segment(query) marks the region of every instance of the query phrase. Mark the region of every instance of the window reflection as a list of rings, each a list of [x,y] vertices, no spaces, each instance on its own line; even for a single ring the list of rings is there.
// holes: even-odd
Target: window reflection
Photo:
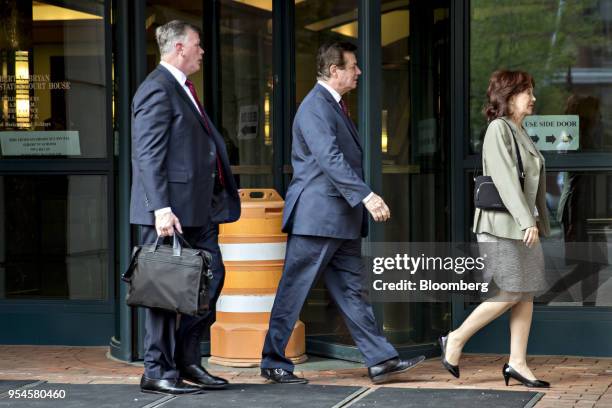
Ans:
[[[66,157],[99,158],[106,156],[106,76],[103,4],[97,1],[89,0],[67,4],[55,2],[13,0],[4,2],[0,14],[0,24],[5,28],[0,36],[0,158],[31,157]]]
[[[534,75],[536,84],[536,111],[538,115],[580,115],[579,142],[568,148],[569,142],[577,136],[554,135],[550,132],[537,136],[542,140],[538,147],[553,151],[571,152],[576,151],[612,151],[612,12],[612,0],[583,0],[570,2],[562,1],[508,0],[493,2],[486,0],[475,0],[470,2],[471,11],[470,34],[470,143],[472,152],[480,152],[486,121],[481,113],[490,74],[499,68],[524,70]],[[582,121],[588,121],[587,129],[583,128]],[[549,146],[546,138],[551,135]]]
[[[543,242],[547,264],[547,277],[550,284],[550,290],[535,301],[552,305],[612,306],[612,269],[610,265],[612,234],[612,173],[603,172],[565,171],[563,172],[549,172],[547,179],[547,203],[551,216],[551,236]]]
[[[234,172],[238,179],[240,188],[260,188],[273,186],[273,143],[272,108],[273,98],[272,9],[272,0],[220,0],[220,54],[221,82],[220,86],[221,112],[221,123],[218,127],[225,140]]]
[[[0,298],[20,299],[27,298],[76,299],[106,299],[108,294],[108,273],[109,263],[107,197],[107,178],[103,176],[7,176],[0,176]]]

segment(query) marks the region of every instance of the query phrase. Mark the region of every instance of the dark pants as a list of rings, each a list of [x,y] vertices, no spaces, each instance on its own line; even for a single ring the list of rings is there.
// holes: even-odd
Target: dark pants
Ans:
[[[376,324],[371,306],[362,294],[364,265],[361,256],[361,239],[347,240],[310,236],[290,235],[288,240],[283,274],[276,294],[262,355],[261,368],[282,368],[288,371],[293,371],[294,366],[290,360],[285,357],[285,349],[308,293],[319,275],[322,274],[327,288],[342,314],[354,341],[364,357],[367,366],[372,366],[389,359],[397,357],[398,353],[380,332]]]
[[[202,334],[214,321],[215,314],[214,307],[223,286],[225,271],[218,242],[218,227],[215,223],[204,227],[183,227],[184,237],[192,247],[205,250],[211,253],[213,278],[210,284],[211,299],[210,304],[211,309],[207,314],[200,316],[181,315],[177,326],[177,314],[168,310],[145,308],[144,368],[144,372],[147,377],[155,379],[175,379],[179,377],[178,369],[182,366],[201,363],[200,346],[200,341]],[[155,242],[157,235],[155,228],[151,226],[141,226],[141,243],[146,244]]]

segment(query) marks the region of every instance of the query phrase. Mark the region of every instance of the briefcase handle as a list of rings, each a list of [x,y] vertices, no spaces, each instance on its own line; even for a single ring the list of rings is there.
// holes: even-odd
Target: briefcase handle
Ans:
[[[121,278],[125,282],[130,282],[136,266],[138,255],[142,248],[140,245],[133,248],[133,250],[128,268]],[[182,247],[180,241],[182,240],[183,242],[188,248],[193,249],[183,236],[179,232],[175,230],[173,240],[173,256],[181,256]],[[211,265],[212,259],[210,253],[204,251],[200,251],[199,254],[203,259],[206,265]],[[158,237],[153,248],[147,252],[154,252],[158,247],[161,236]],[[213,278],[210,268],[207,266],[206,276],[209,280]]]
[[[192,249],[191,245],[187,241],[175,228],[173,236],[173,256],[181,256],[182,251],[182,247],[181,240],[183,244],[189,248]],[[158,236],[156,241],[154,245],[148,252],[154,252],[159,248],[160,240],[165,237]]]

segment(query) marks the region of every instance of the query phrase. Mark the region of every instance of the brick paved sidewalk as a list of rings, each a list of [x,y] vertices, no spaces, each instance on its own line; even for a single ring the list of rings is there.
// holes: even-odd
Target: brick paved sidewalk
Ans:
[[[106,347],[4,346],[0,346],[0,379],[36,379],[67,383],[129,383],[138,384],[142,370],[142,364],[128,364],[108,359]],[[554,408],[577,407],[612,408],[612,358],[548,357],[530,357],[530,365],[536,375],[552,383],[552,388],[544,391],[546,395],[535,408]],[[468,388],[514,390],[528,390],[520,385],[505,387],[500,371],[506,357],[497,355],[472,355],[463,356],[461,364],[462,379],[456,380],[443,370],[438,359],[430,359],[405,375],[406,382],[392,382],[385,386],[417,388]],[[372,386],[363,367],[356,364],[332,360],[321,363],[309,363],[296,367],[296,374],[305,376],[314,384]],[[238,383],[264,383],[257,369],[240,369],[210,365],[210,371]],[[331,367],[336,369],[316,370],[316,367]],[[298,371],[300,367],[305,367],[305,371]]]

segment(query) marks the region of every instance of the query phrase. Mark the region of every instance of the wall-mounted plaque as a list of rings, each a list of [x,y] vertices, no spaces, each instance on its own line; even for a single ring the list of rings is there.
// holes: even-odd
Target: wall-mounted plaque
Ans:
[[[3,156],[23,156],[52,155],[75,156],[81,155],[79,135],[79,131],[5,131],[0,133],[0,146]]]

